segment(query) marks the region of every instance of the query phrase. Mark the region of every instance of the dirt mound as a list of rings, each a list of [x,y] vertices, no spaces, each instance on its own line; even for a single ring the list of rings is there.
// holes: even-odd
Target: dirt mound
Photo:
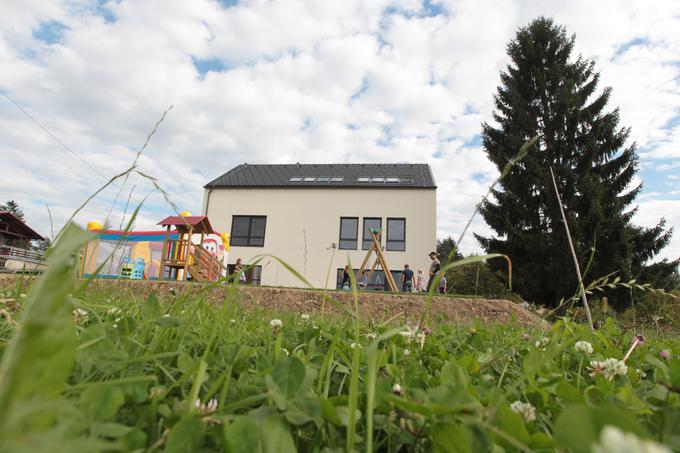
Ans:
[[[234,295],[243,307],[260,307],[274,312],[323,313],[334,316],[341,316],[353,307],[353,294],[345,291],[329,291],[283,288],[238,286]],[[464,324],[479,322],[483,324],[491,324],[515,322],[528,327],[548,326],[545,321],[511,301],[499,299],[494,300],[470,298],[459,298],[444,296],[435,296],[430,308],[430,319],[435,322],[450,322]],[[132,297],[146,297],[153,291],[162,299],[186,292],[198,296],[201,292],[210,303],[222,303],[229,295],[229,288],[224,286],[209,287],[200,283],[120,280],[94,280],[90,286],[90,290],[113,291],[122,295],[128,294]],[[359,292],[359,306],[362,318],[383,321],[390,319],[400,319],[419,320],[426,302],[426,296],[421,294],[401,294],[374,292]],[[0,286],[14,285],[20,279],[15,277],[10,279],[0,279]],[[31,281],[23,277],[24,282]]]

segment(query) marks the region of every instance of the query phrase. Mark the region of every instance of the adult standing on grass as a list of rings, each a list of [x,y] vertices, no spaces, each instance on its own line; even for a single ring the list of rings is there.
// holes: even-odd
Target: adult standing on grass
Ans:
[[[434,251],[429,254],[429,256],[432,261],[430,268],[428,286],[427,284],[427,289],[428,293],[434,280],[434,278],[435,274],[439,271],[440,267],[440,262],[435,251],[434,253]]]
[[[345,287],[349,288],[350,286],[350,282],[349,267],[350,266],[346,265],[343,270],[343,278],[341,286],[343,290]]]
[[[404,269],[401,273],[401,288],[403,292],[411,292],[415,285],[414,278],[414,274],[412,270],[410,270],[409,265],[405,263]]]

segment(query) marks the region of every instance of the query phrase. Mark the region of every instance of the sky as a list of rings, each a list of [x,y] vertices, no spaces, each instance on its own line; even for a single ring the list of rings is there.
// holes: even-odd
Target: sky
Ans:
[[[137,160],[137,170],[155,179],[179,209],[200,213],[204,185],[240,163],[383,163],[406,162],[431,164],[437,185],[437,237],[458,237],[478,203],[499,172],[486,158],[480,143],[481,123],[492,121],[493,95],[500,81],[499,73],[510,61],[504,50],[519,28],[540,15],[549,16],[576,36],[576,53],[594,61],[601,76],[600,90],[608,86],[613,90],[608,108],[620,108],[621,126],[631,127],[630,142],[637,143],[641,166],[635,182],[644,184],[633,223],[652,227],[664,216],[668,226],[680,226],[680,1],[640,1],[416,0],[270,1],[160,0],[76,1],[55,0],[0,0],[0,90],[12,99],[0,95],[0,203],[12,198],[24,209],[29,224],[47,237],[60,228],[87,197],[113,177],[131,166],[148,135],[165,110],[173,106]],[[145,200],[134,227],[147,230],[173,211],[150,179],[134,173],[111,184],[75,218],[83,224],[94,219],[118,228],[134,207]],[[659,258],[680,258],[679,230]],[[465,253],[481,251],[470,233],[460,245]],[[473,221],[469,232],[491,234],[479,215]]]

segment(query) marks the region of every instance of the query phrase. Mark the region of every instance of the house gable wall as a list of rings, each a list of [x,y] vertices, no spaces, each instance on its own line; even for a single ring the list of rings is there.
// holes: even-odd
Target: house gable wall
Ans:
[[[383,235],[382,244],[386,243],[387,218],[406,218],[406,248],[405,252],[385,251],[391,270],[398,270],[408,263],[412,269],[424,268],[426,272],[430,263],[427,254],[436,247],[436,189],[330,188],[217,188],[205,190],[202,210],[217,231],[230,233],[233,215],[267,215],[264,247],[242,247],[232,246],[228,256],[230,265],[240,257],[246,264],[262,253],[279,257],[303,275],[316,287],[325,287],[330,264],[327,288],[336,288],[336,269],[344,267],[349,257],[353,266],[358,269],[367,252],[361,248],[363,217],[382,217]],[[300,287],[305,285],[274,260],[267,258],[263,260],[261,285]],[[357,250],[334,250],[330,245],[339,243],[340,217],[359,217]]]

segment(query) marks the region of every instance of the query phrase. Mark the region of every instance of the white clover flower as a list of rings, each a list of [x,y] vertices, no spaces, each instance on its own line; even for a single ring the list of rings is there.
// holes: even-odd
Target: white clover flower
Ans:
[[[198,398],[194,403],[194,406],[200,414],[209,414],[213,413],[217,409],[218,403],[216,399],[210,399],[206,404],[202,404]]]
[[[576,342],[574,347],[577,352],[587,354],[592,354],[593,352],[593,348],[591,343],[586,341],[580,341]]]
[[[540,340],[537,340],[535,343],[535,347],[538,348],[542,345],[541,344]]]
[[[234,325],[238,322],[234,319],[230,319],[230,324],[232,325]]]
[[[301,320],[307,322],[305,321],[309,321],[310,317],[309,314],[301,314]]]
[[[603,361],[590,361],[591,375],[592,376],[602,373],[607,379],[611,380],[618,375],[627,375],[627,367],[623,361],[614,358],[610,358]]]
[[[620,429],[610,425],[607,425],[601,430],[599,442],[595,443],[591,446],[592,453],[632,453],[636,452],[651,453],[671,453],[670,448],[652,441],[639,439],[638,437],[631,433],[621,431]]]
[[[20,293],[19,296],[21,298],[26,298],[27,296],[26,294],[22,293]]]
[[[396,383],[395,383],[392,388],[392,390],[394,394],[401,395],[403,391],[403,390],[400,384]]]
[[[107,309],[107,314],[112,315],[117,314],[121,312],[120,308],[114,307]]]
[[[167,313],[163,315],[163,318],[168,318],[171,316],[169,315],[171,314]]]
[[[270,327],[274,330],[276,330],[282,327],[282,321],[279,319],[272,319],[270,322]]]
[[[404,349],[404,356],[410,356],[411,353],[409,349]]]
[[[367,334],[366,335],[367,339],[372,340],[378,339],[377,338],[377,334],[372,332]]]
[[[361,349],[361,344],[353,342],[350,345],[351,349],[353,349],[357,348]]]
[[[399,333],[404,339],[406,343],[412,343],[413,333],[410,329],[407,329],[400,332]]]
[[[521,415],[526,422],[531,422],[536,419],[536,415],[534,406],[529,403],[524,403],[518,400],[510,405],[511,410]]]
[[[426,337],[426,334],[423,332],[421,332],[416,335],[416,341],[417,341],[419,345],[421,350],[423,349]]]
[[[88,311],[80,308],[77,308],[73,310],[73,312],[74,316],[81,317],[83,318],[88,316]]]

